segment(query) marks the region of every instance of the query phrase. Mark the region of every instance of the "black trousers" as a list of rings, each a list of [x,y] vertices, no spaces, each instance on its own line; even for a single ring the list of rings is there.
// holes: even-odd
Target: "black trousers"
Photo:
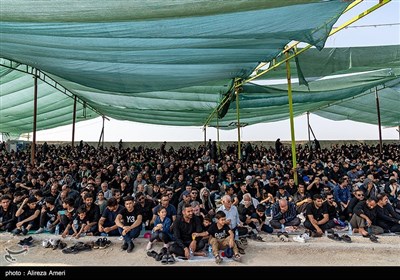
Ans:
[[[185,256],[184,249],[184,247],[179,246],[175,241],[170,247],[169,249],[170,253],[174,253],[177,256]],[[205,247],[207,240],[202,238],[198,240],[196,238],[196,252],[201,250]],[[183,242],[186,247],[189,247],[191,241],[185,241]]]

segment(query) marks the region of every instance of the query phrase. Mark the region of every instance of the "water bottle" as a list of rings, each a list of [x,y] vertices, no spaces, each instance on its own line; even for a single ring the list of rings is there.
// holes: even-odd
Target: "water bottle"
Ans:
[[[193,255],[193,251],[190,247],[189,249],[190,254],[190,258],[192,258],[194,254]]]
[[[58,224],[55,229],[55,235],[59,235],[60,231],[60,227]]]
[[[348,226],[348,235],[351,236],[353,232],[352,226],[351,225],[349,221]]]
[[[213,257],[212,247],[210,243],[208,246],[208,257],[211,258]]]
[[[50,231],[50,228],[52,224],[53,223],[49,220],[46,225],[45,231],[46,229],[46,231]]]
[[[235,240],[239,240],[239,236],[238,229],[236,229],[235,232],[235,238],[234,236]]]
[[[79,228],[78,221],[79,220],[75,219],[73,221],[73,226],[77,231]]]
[[[285,226],[282,222],[281,227],[281,232],[285,232]]]

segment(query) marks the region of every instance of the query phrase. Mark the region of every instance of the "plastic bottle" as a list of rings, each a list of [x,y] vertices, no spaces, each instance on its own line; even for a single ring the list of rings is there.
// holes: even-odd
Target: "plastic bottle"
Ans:
[[[190,254],[190,258],[192,258],[194,254],[193,255],[193,251],[190,247],[189,249]]]
[[[213,257],[212,247],[209,243],[208,248],[208,257],[211,258]]]
[[[75,219],[73,221],[73,226],[77,231],[79,228],[78,221],[79,220]]]
[[[348,234],[350,237],[353,233],[353,230],[351,225],[349,221],[348,226]]]
[[[60,231],[60,227],[58,224],[55,229],[55,235],[59,235]]]
[[[50,230],[50,226],[52,225],[52,222],[49,220],[46,225],[45,230],[48,231]]]
[[[235,240],[239,240],[239,236],[238,229],[236,229],[235,232]]]
[[[285,226],[282,222],[281,227],[281,232],[285,232]]]

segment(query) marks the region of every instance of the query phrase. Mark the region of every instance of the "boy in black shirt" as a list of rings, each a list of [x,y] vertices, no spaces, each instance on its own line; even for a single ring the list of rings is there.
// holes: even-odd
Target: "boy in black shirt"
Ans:
[[[71,237],[75,237],[77,239],[87,233],[85,230],[86,227],[89,223],[89,219],[88,219],[86,210],[84,205],[81,205],[77,210],[76,215],[73,222],[73,226],[72,228],[74,232]]]
[[[36,234],[43,233],[47,223],[49,223],[48,228],[50,232],[50,233],[54,233],[56,225],[59,223],[58,210],[55,206],[55,198],[53,197],[46,197],[45,199],[45,203],[42,207],[40,217],[40,225],[39,229],[34,233]]]
[[[16,217],[18,218],[18,221],[16,225],[16,229],[12,233],[18,234],[22,232],[25,236],[27,234],[30,229],[37,229],[39,225],[39,219],[40,209],[36,206],[37,200],[34,196],[29,198],[25,198],[23,202],[19,208],[16,213]]]
[[[132,240],[133,239],[138,237],[142,228],[142,214],[139,206],[134,204],[134,198],[131,196],[127,196],[124,198],[125,204],[125,208],[121,210],[121,211],[117,216],[115,222],[118,227],[120,232],[124,239],[124,243],[122,247],[123,250],[127,250],[128,253],[132,252],[134,247]]]
[[[240,255],[238,249],[234,240],[234,233],[226,223],[226,214],[222,211],[218,211],[215,216],[215,218],[217,221],[216,223],[212,224],[208,230],[208,234],[211,236],[209,242],[212,247],[213,254],[215,258],[216,263],[219,264],[223,261],[219,254],[219,250],[228,247],[232,249],[234,254],[233,259],[236,261],[240,261]]]
[[[0,231],[6,230],[4,231],[11,232],[16,226],[16,218],[17,206],[13,203],[11,201],[11,197],[7,195],[3,195],[0,200],[1,205],[0,208],[0,217],[1,221],[0,222]]]
[[[256,208],[256,212],[251,215],[251,223],[249,224],[252,228],[257,230],[257,232],[262,231],[269,233],[271,233],[273,232],[273,228],[266,224],[266,218],[265,214],[266,208],[263,204],[258,204]]]

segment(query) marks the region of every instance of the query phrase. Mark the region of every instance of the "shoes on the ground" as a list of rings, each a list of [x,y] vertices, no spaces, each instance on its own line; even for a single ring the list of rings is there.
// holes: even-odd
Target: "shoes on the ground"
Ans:
[[[147,252],[148,251],[152,249],[152,242],[148,242],[147,246],[146,247]]]
[[[93,249],[97,249],[101,246],[100,245],[102,238],[98,238],[94,243],[93,241]]]
[[[22,233],[22,230],[17,228],[13,230],[12,229],[12,233],[15,235],[18,235]]]
[[[216,264],[220,264],[222,262],[222,258],[218,255],[217,256],[216,254],[215,259]]]
[[[23,235],[27,235],[28,233],[28,229],[24,228],[22,228],[22,231],[21,231]]]
[[[39,229],[35,231],[35,234],[39,234],[44,232],[44,229],[43,228],[39,228]]]
[[[128,243],[126,242],[125,241],[121,247],[122,250],[127,250],[128,246]]]
[[[134,244],[131,240],[128,244],[128,246],[126,250],[129,254],[130,253],[133,251],[134,247]]]
[[[240,262],[241,260],[241,256],[238,254],[236,254],[231,258],[235,261]]]
[[[293,240],[297,242],[304,243],[306,242],[305,238],[300,235],[296,235],[298,236],[293,237]]]
[[[51,245],[49,241],[49,240],[46,239],[42,241],[42,245],[44,248],[48,248],[52,246]]]
[[[352,241],[350,237],[351,236],[346,235],[348,234],[343,234],[341,237],[342,240],[348,243],[351,243]]]
[[[30,237],[23,239],[18,242],[19,245],[24,246],[31,246],[32,244],[33,239],[30,235]]]
[[[277,235],[279,240],[283,242],[288,242],[289,240],[289,236],[287,232],[278,232],[278,234]]]
[[[104,249],[110,246],[111,245],[111,241],[106,238],[100,238],[99,245],[98,249],[99,248],[100,249]]]
[[[243,245],[243,246],[247,246],[248,244],[247,238],[245,237],[240,237],[239,240]]]

